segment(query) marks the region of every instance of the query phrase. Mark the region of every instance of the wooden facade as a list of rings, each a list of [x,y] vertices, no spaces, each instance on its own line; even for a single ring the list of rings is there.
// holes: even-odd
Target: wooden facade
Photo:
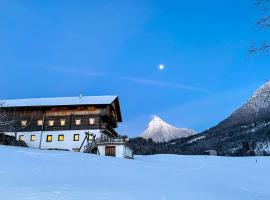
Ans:
[[[93,153],[92,147],[95,147],[96,152],[100,152],[100,155],[113,156],[128,158],[133,158],[132,150],[127,147],[124,141],[116,141],[118,134],[114,129],[118,127],[118,123],[123,121],[122,120],[118,96],[84,97],[79,97],[31,99],[7,100],[4,106],[0,107],[0,112],[5,112],[6,121],[12,122],[5,126],[0,126],[0,131],[6,135],[12,136],[18,141],[23,141],[29,147],[34,148],[54,150],[66,150],[80,152],[86,152],[86,147]],[[93,137],[89,138],[90,134]]]
[[[117,134],[112,130],[118,126],[118,122],[122,122],[120,110],[115,105],[118,102],[114,102],[109,105],[76,105],[54,106],[43,106],[35,107],[37,106],[27,107],[2,107],[1,110],[6,113],[6,120],[13,122],[8,126],[0,126],[0,132],[21,132],[44,131],[74,130],[85,130],[94,129],[109,130],[112,134]]]

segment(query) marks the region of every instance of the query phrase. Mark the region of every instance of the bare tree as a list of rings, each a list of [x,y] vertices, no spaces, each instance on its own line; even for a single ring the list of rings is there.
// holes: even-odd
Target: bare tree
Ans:
[[[270,27],[270,0],[256,0],[255,4],[261,13],[262,11],[262,17],[261,17],[257,20],[256,25],[262,30],[269,29]],[[270,42],[266,41],[265,41],[261,43],[263,44],[257,45],[251,45],[251,46],[248,50],[249,54],[253,54],[258,52],[269,53],[270,47]]]
[[[12,120],[8,120],[7,115],[3,108],[4,104],[4,102],[2,101],[0,101],[0,126],[8,126],[12,124],[13,123],[15,122]]]

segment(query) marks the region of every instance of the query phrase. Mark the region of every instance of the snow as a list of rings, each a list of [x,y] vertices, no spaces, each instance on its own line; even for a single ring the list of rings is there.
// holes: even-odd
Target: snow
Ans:
[[[116,96],[79,96],[77,97],[69,97],[49,98],[45,98],[25,99],[21,99],[3,100],[0,102],[4,102],[4,107],[20,107],[41,106],[55,106],[76,105],[91,105],[106,104],[110,104],[118,97]]]
[[[270,81],[265,82],[256,92],[255,90],[255,92],[251,98],[250,100],[256,99],[258,98],[262,98],[260,97],[264,96],[268,98],[269,97],[270,85]]]
[[[247,103],[246,107],[249,109],[253,109],[254,111],[259,112],[259,110],[265,108],[269,107],[270,103],[270,81],[268,81],[257,90],[249,100]]]
[[[262,109],[266,109],[270,107],[270,81],[268,81],[262,85],[259,89],[255,91],[251,98],[248,100],[246,104],[242,106],[239,110],[238,110],[233,114],[236,114],[240,112],[245,113],[259,113]]]
[[[190,144],[194,142],[205,138],[207,136],[204,135],[199,137],[198,137],[191,140],[186,143]]]
[[[191,136],[191,135],[196,134],[196,132],[190,129],[184,128],[177,128],[167,123],[157,116],[153,116],[153,118],[148,125],[147,129],[141,134],[142,137],[146,139],[152,138],[153,140],[154,141],[159,142],[168,141],[174,139]]]
[[[27,200],[31,199],[44,200],[79,200],[83,199],[100,200],[175,200],[183,199],[188,200],[270,200],[270,184],[268,175],[270,172],[270,161],[269,157],[232,158],[226,157],[190,156],[165,155],[143,156],[136,156],[135,160],[131,160],[68,152],[37,150],[27,148],[0,146],[0,189],[1,199],[6,200]]]
[[[259,155],[263,152],[265,152],[269,154],[270,154],[270,143],[269,141],[265,141],[263,142],[257,142],[255,150],[255,153]]]

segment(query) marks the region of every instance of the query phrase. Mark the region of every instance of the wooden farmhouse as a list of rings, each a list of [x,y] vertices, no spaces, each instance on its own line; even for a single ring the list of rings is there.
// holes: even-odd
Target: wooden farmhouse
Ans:
[[[133,158],[132,150],[126,146],[126,138],[119,138],[115,129],[122,120],[118,96],[81,96],[79,97],[47,98],[35,99],[27,99],[5,100],[4,104],[1,108],[1,112],[5,113],[7,120],[11,122],[6,126],[0,126],[0,131],[6,135],[11,135],[15,136],[17,140],[25,142],[28,147],[43,149],[60,150],[67,150],[81,152],[94,153],[107,156],[112,156],[129,158]]]

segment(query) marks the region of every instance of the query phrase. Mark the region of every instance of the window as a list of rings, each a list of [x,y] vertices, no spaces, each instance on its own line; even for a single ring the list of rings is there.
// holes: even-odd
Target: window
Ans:
[[[79,141],[80,137],[80,135],[78,134],[74,134],[73,139],[75,141]]]
[[[24,141],[24,135],[20,135],[19,137],[19,141]]]
[[[47,135],[46,142],[52,142],[52,135]]]
[[[115,111],[113,109],[112,112],[111,112],[113,117],[115,117]]]
[[[76,126],[81,125],[81,119],[76,119],[75,121],[75,125],[78,125]]]
[[[31,135],[30,140],[31,141],[35,141],[36,139],[36,135]]]
[[[88,140],[93,140],[93,135],[92,134],[88,134],[87,137]]]
[[[60,125],[63,126],[65,126],[66,122],[66,120],[65,119],[61,119],[60,121]]]
[[[22,120],[21,122],[21,126],[25,127],[27,124],[27,120]]]
[[[38,120],[37,123],[38,126],[43,126],[43,120]]]
[[[48,126],[49,125],[50,126],[54,126],[54,120],[49,120]]]
[[[64,141],[64,135],[58,135],[58,141]]]
[[[89,118],[89,124],[91,125],[95,125],[95,120],[96,122],[95,118]]]

